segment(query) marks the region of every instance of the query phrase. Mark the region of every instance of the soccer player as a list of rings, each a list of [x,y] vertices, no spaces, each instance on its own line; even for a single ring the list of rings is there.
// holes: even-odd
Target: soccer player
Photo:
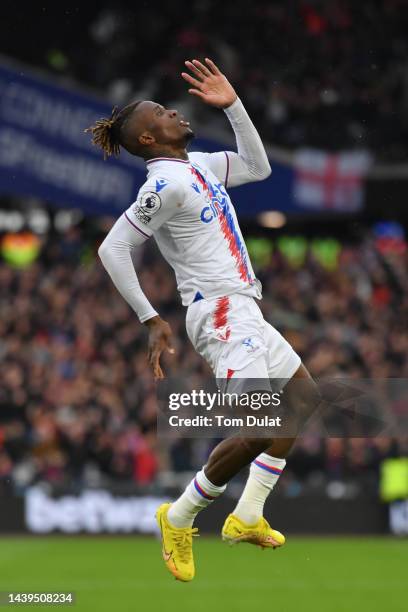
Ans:
[[[174,269],[183,305],[187,307],[186,329],[193,346],[210,365],[217,379],[291,379],[285,386],[286,402],[299,413],[308,413],[316,398],[315,384],[296,353],[284,338],[264,319],[256,301],[261,299],[261,285],[255,276],[227,189],[242,184],[266,179],[272,172],[259,135],[231,84],[209,58],[203,63],[197,60],[185,62],[189,72],[180,73],[190,86],[189,92],[205,103],[223,110],[236,134],[237,152],[187,153],[187,145],[194,135],[189,123],[178,112],[151,101],[135,101],[118,112],[114,109],[109,119],[101,119],[85,131],[92,131],[93,143],[103,148],[105,157],[119,154],[121,147],[146,161],[147,177],[134,202],[116,222],[99,248],[99,255],[114,284],[149,330],[148,357],[156,379],[163,378],[159,357],[165,349],[171,352],[171,326],[159,316],[142,291],[131,258],[132,249],[142,244],[153,235],[163,256]],[[240,436],[223,440],[212,452],[207,462],[175,502],[161,505],[156,515],[162,536],[163,557],[169,571],[179,580],[191,581],[195,574],[191,539],[198,529],[192,527],[195,516],[224,492],[227,482],[245,466],[251,464],[248,480],[236,507],[226,520],[222,530],[222,538],[229,542],[248,542],[264,547],[278,547],[285,543],[284,535],[270,527],[263,515],[264,503],[283,471],[294,438],[247,438]],[[297,379],[303,379],[302,394],[293,382]]]

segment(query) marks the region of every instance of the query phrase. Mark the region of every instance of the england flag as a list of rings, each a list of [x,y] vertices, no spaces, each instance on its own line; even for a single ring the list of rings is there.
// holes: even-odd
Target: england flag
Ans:
[[[293,196],[297,206],[310,209],[321,210],[334,210],[340,212],[354,212],[361,209],[364,197],[364,179],[371,165],[371,158],[368,152],[362,151],[341,152],[337,154],[330,154],[316,149],[300,149],[294,155],[294,167],[295,173],[293,187]]]

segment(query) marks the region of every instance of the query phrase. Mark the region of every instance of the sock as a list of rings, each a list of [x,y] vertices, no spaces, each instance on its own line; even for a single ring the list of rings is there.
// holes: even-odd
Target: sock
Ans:
[[[277,482],[286,464],[285,459],[275,458],[263,452],[253,461],[250,467],[250,472],[244,490],[233,513],[237,517],[247,524],[252,525],[256,523],[263,516],[263,512],[265,501]]]
[[[189,483],[184,492],[170,507],[168,513],[168,520],[173,526],[178,528],[185,527],[191,527],[195,518],[198,513],[210,504],[220,495],[225,491],[227,484],[219,487],[211,483],[205,475],[204,468],[197,473],[195,478]]]

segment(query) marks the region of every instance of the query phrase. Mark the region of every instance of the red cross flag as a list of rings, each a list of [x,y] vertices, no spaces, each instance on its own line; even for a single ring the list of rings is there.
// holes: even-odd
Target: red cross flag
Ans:
[[[330,154],[316,149],[300,149],[294,155],[294,171],[293,196],[297,206],[310,209],[321,210],[334,210],[340,212],[353,212],[361,209],[364,195],[364,179],[371,165],[371,157],[367,151],[355,151],[341,152],[337,154]]]

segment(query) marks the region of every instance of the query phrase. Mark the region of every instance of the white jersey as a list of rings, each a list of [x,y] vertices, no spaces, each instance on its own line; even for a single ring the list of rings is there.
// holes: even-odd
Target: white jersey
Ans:
[[[205,299],[235,293],[245,293],[254,297],[261,297],[259,284],[256,280],[234,208],[227,192],[229,159],[227,151],[220,154],[189,153],[189,161],[161,158],[147,162],[148,172],[147,180],[140,190],[136,201],[125,213],[126,218],[136,230],[149,237],[153,234],[160,250],[164,257],[174,270],[183,305],[189,306],[198,294]]]
[[[187,160],[168,158],[157,158],[147,161],[147,179],[141,188],[135,201],[117,221],[100,247],[98,252],[104,265],[118,289],[143,322],[157,314],[141,290],[131,259],[131,249],[142,243],[153,235],[163,256],[174,269],[183,304],[187,306],[199,298],[211,298],[238,293],[261,298],[261,286],[255,276],[238,222],[236,213],[227,192],[227,187],[264,179],[272,172],[259,135],[238,98],[225,112],[229,119],[236,135],[238,152],[226,151],[214,153],[190,153]]]

